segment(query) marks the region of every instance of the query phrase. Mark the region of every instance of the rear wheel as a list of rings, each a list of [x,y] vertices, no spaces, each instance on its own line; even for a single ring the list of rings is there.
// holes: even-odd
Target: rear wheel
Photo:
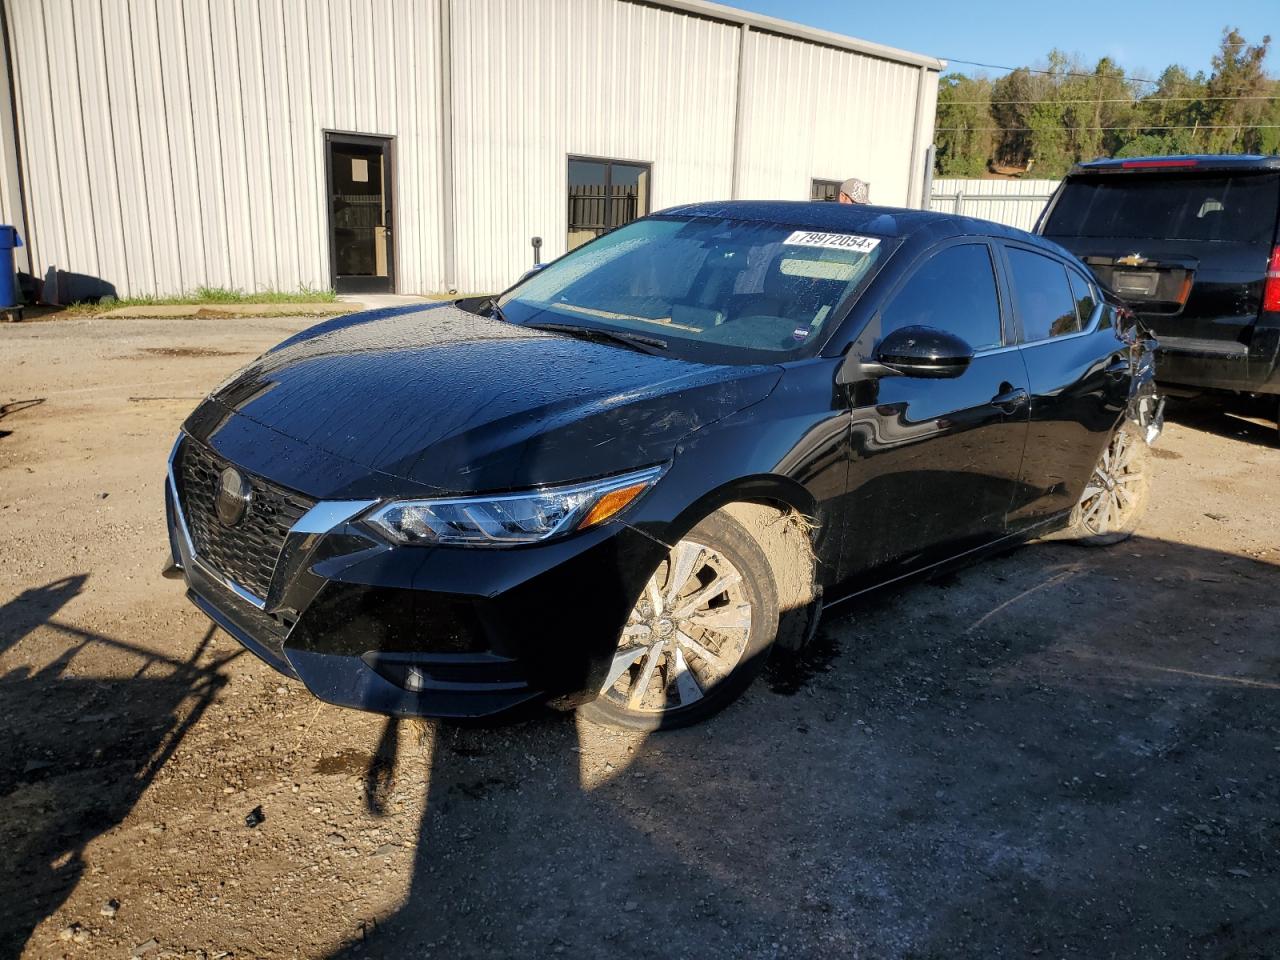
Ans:
[[[644,730],[684,726],[712,716],[739,696],[761,669],[777,631],[778,617],[776,595],[767,559],[759,545],[741,525],[722,513],[707,518],[678,543],[654,571],[629,616],[611,670],[597,700],[580,709],[585,718],[604,724]]]
[[[1145,440],[1136,426],[1126,420],[1116,429],[1096,465],[1077,506],[1073,509],[1065,537],[1086,545],[1107,545],[1123,541],[1132,536],[1145,513],[1150,487],[1150,453]]]

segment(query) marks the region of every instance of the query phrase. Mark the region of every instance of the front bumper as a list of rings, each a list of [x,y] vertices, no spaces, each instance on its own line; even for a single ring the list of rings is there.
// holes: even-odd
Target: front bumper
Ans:
[[[359,522],[374,501],[320,501],[291,527],[279,554],[266,597],[257,596],[233,582],[199,556],[182,511],[172,456],[165,496],[173,563],[181,569],[190,600],[219,626],[272,667],[301,681],[315,696],[330,703],[387,714],[474,719],[501,714],[538,700],[567,708],[593,699],[608,673],[622,626],[648,575],[666,552],[660,542],[616,522],[552,543],[505,549],[392,546]]]

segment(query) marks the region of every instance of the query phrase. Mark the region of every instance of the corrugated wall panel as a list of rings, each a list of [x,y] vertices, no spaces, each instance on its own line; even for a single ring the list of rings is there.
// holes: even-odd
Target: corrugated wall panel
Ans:
[[[17,120],[23,145],[23,172],[27,180],[26,202],[30,216],[28,243],[34,270],[41,276],[50,264],[68,262],[62,192],[59,188],[59,158],[55,129],[51,122],[53,110],[47,59],[42,56],[27,57],[15,55],[22,50],[43,51],[46,47],[43,10],[40,6],[11,4],[8,9],[12,49],[15,53],[14,80],[18,98]],[[45,189],[33,190],[31,177],[34,171],[40,171],[39,183],[46,185]]]
[[[206,207],[208,190],[201,178],[201,159],[197,155],[197,129],[215,122],[210,110],[196,111],[186,44],[186,12],[180,0],[174,0],[168,15],[160,18],[155,0],[130,0],[129,31],[133,39],[134,87],[138,92],[138,110],[143,143],[143,159],[137,166],[147,200],[151,227],[150,242],[155,264],[155,294],[185,289],[196,282],[222,286],[222,247],[210,248],[208,238],[216,231],[206,223],[220,207]],[[151,168],[167,163],[168,179],[150,173]]]
[[[97,222],[104,214],[94,202],[89,176],[89,152],[83,124],[79,72],[52,63],[49,67],[50,94],[50,116],[44,120],[52,127],[58,159],[57,189],[61,190],[64,220],[63,248],[66,252],[65,264],[84,265],[77,271],[100,277],[100,256],[97,246]],[[74,21],[71,0],[50,0],[44,5],[45,41],[61,44],[74,63]]]
[[[122,241],[124,249],[126,286],[132,290],[153,293],[157,290],[154,252],[152,241],[152,197],[146,186],[142,127],[137,92],[133,46],[129,39],[135,33],[128,0],[109,0],[103,3],[101,13],[101,43],[105,59],[105,82],[103,87],[111,111],[98,121],[106,125],[104,132],[106,141],[114,140],[117,145],[110,158],[115,170],[117,197],[120,203]]]
[[[690,200],[728,197],[731,187],[738,29],[730,25],[647,6],[606,0],[543,0],[515,5],[502,0],[455,0],[452,4],[454,159],[458,288],[470,291],[501,289],[531,264],[530,236],[544,237],[544,259],[562,254],[566,245],[567,157],[575,154],[653,163],[653,210]]]
[[[8,62],[5,48],[0,45],[0,223],[17,226],[25,241],[25,231],[17,158],[17,141],[14,133],[16,121],[12,111],[13,100],[9,80]],[[15,257],[20,269],[24,269],[26,250],[21,250]]]
[[[1012,180],[986,179],[941,178],[933,180],[931,209],[985,219],[1026,230],[1031,230],[1060,181],[1048,179],[1034,179]]]
[[[254,244],[259,237],[253,233],[253,220],[247,183],[250,175],[248,160],[248,116],[239,58],[242,43],[235,8],[228,0],[209,0],[208,8],[212,63],[218,112],[218,146],[223,172],[224,203],[228,241],[231,285],[239,289],[252,290],[257,288]]]
[[[269,159],[263,185],[267,192],[266,205],[275,246],[276,272],[271,284],[279,289],[296,289],[303,283],[299,257],[299,222],[297,213],[300,203],[298,188],[299,171],[293,146],[294,130],[292,114],[300,106],[293,96],[289,81],[289,53],[281,0],[259,0],[257,14],[259,29],[260,57]]]
[[[395,189],[399,287],[409,291],[440,289],[442,277],[438,2],[394,0],[10,0],[8,10],[27,208],[32,225],[29,243],[38,274],[50,266],[99,279],[122,295],[183,293],[201,285],[255,289],[329,286],[328,214],[323,133],[327,129],[394,136],[397,168]],[[21,214],[9,182],[0,183],[0,213],[20,224]]]
[[[120,190],[117,150],[101,150],[101,146],[115,141],[115,127],[123,118],[113,112],[107,71],[103,16],[98,4],[76,4],[69,7],[73,55],[79,72],[65,71],[72,74],[78,96],[77,116],[67,116],[68,127],[79,121],[86,149],[100,150],[99,162],[85,165],[88,203],[92,206],[92,233],[90,237],[97,254],[97,274],[102,277],[120,277],[126,290],[131,286],[130,265],[126,252],[123,222],[125,201]]]
[[[456,211],[455,277],[444,276],[440,0],[8,0],[8,12],[32,258],[39,274],[48,266],[99,277],[122,294],[174,294],[203,285],[255,289],[329,285],[328,199],[324,177],[324,130],[393,136],[397,281],[401,292],[502,287],[531,260],[528,238],[541,235],[549,258],[566,247],[567,156],[593,156],[653,163],[651,207],[730,196],[734,188],[735,117],[740,116],[739,196],[808,197],[810,178],[865,177],[879,203],[906,203],[929,138],[937,74],[894,59],[768,33],[749,32],[741,111],[737,101],[740,26],[719,19],[733,11],[684,11],[622,0],[449,0],[452,32],[453,205]],[[911,158],[913,127],[918,108],[927,118]],[[0,192],[0,213],[15,205]]]
[[[227,287],[234,285],[229,237],[231,226],[226,190],[222,142],[226,136],[224,126],[231,122],[220,106],[219,79],[214,63],[209,0],[183,0],[184,47],[188,70],[197,165],[196,180],[205,250],[204,276],[209,285]],[[182,109],[182,104],[175,104],[175,109]]]
[[[921,116],[922,120],[920,137],[916,145],[916,154],[913,159],[911,179],[915,191],[911,205],[924,209],[928,208],[930,198],[924,195],[928,187],[926,183],[929,165],[931,161],[930,147],[933,143],[940,76],[939,71],[922,71],[922,103]]]
[[[853,176],[870,182],[872,203],[906,206],[910,198],[913,176],[923,177],[922,155],[931,140],[933,114],[929,98],[936,95],[936,74],[919,68],[781,36],[752,31],[749,36],[744,87],[740,197],[755,199],[809,199],[811,179],[841,180]],[[915,159],[912,154],[917,95],[923,80],[926,98],[925,125]]]
[[[242,199],[245,221],[251,240],[243,245],[249,255],[247,278],[242,284],[247,290],[279,285],[281,252],[277,242],[273,209],[288,193],[288,176],[283,182],[275,179],[272,151],[272,132],[269,125],[262,50],[258,0],[236,0],[226,5],[234,16],[235,60],[234,69],[239,82],[244,171],[236,192]]]

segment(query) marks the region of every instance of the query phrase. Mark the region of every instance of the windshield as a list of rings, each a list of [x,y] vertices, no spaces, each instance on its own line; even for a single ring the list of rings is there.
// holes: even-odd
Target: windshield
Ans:
[[[1164,177],[1142,175],[1116,175],[1069,180],[1055,205],[1043,233],[1055,237],[1073,237],[1167,239],[1198,241],[1228,241],[1271,245],[1276,225],[1280,178],[1274,175],[1219,176],[1201,177],[1183,175]]]
[[[710,362],[771,362],[812,353],[824,343],[844,301],[863,287],[891,241],[865,235],[799,230],[792,225],[727,219],[654,217],[636,221],[570,253],[504,294],[498,302],[508,321],[524,324],[563,324],[659,338],[673,354]]]

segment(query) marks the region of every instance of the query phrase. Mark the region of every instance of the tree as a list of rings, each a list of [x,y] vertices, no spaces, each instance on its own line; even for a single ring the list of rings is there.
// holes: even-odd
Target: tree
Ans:
[[[1020,68],[993,82],[991,94],[992,105],[990,113],[996,127],[993,159],[999,163],[1011,166],[1025,166],[1031,157],[1032,143],[1028,128],[1031,108],[1039,101],[1041,94],[1036,77],[1026,68]]]
[[[1268,76],[1265,67],[1271,37],[1250,45],[1236,29],[1226,28],[1209,77],[1171,64],[1151,86],[1127,79],[1121,65],[1105,56],[1091,68],[1055,49],[1036,70],[1023,66],[995,80],[950,74],[941,80],[937,116],[937,171],[944,176],[979,176],[991,163],[1027,170],[1041,176],[1061,176],[1073,163],[1103,156],[1129,156],[1203,152],[1280,152],[1280,81]]]
[[[974,78],[958,74],[948,74],[940,79],[937,116],[936,163],[938,174],[950,177],[980,177],[986,170],[992,147],[991,82],[984,77]]]
[[[1270,85],[1263,66],[1270,44],[1270,36],[1264,36],[1260,44],[1248,45],[1237,29],[1224,29],[1220,50],[1213,58],[1213,72],[1206,86],[1209,99],[1207,114],[1214,129],[1210,131],[1209,144],[1211,152],[1257,151],[1261,148],[1261,131],[1258,126],[1268,112],[1265,102],[1257,98],[1265,95]]]

